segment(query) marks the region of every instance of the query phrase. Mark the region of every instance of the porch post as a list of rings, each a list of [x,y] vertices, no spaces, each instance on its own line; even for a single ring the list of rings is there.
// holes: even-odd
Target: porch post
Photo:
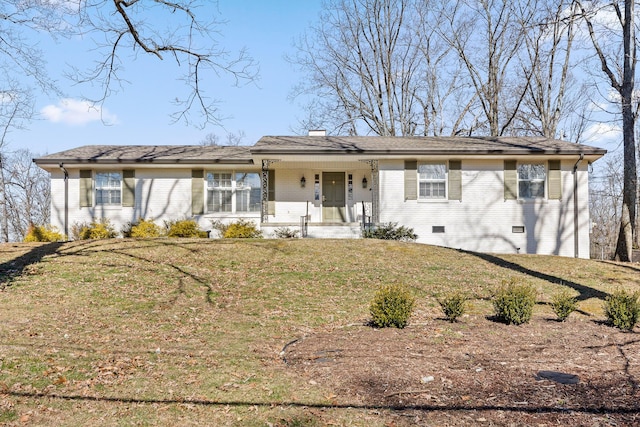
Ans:
[[[269,168],[271,164],[276,162],[279,160],[267,159],[262,159],[261,188],[261,223],[265,223],[268,222],[269,208]]]
[[[265,223],[268,222],[268,190],[269,186],[268,177],[268,173],[270,161],[268,160],[262,160],[261,186],[261,223]]]
[[[371,187],[372,199],[371,197],[372,210],[371,214],[372,218],[371,220],[373,224],[378,224],[380,220],[379,217],[379,175],[378,160],[366,160],[366,163],[370,165],[371,171]]]

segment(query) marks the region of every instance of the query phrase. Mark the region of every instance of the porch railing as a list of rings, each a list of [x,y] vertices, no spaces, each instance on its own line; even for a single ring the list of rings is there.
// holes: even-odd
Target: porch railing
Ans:
[[[306,214],[300,217],[300,236],[303,238],[307,237],[308,235],[309,211],[309,201],[307,201],[306,204]]]
[[[366,214],[366,206],[364,201],[362,201],[362,217],[361,215],[362,223],[362,228],[363,232],[367,232],[370,231],[373,226],[372,220],[372,216]]]

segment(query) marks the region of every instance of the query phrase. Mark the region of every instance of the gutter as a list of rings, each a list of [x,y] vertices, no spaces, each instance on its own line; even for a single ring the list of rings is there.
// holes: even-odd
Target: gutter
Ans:
[[[584,158],[584,154],[582,152],[579,158],[576,162],[573,167],[573,182],[574,186],[573,191],[573,204],[574,220],[573,218],[574,226],[574,257],[577,258],[579,257],[579,226],[578,221],[579,217],[578,206],[578,185],[577,170],[580,164]]]
[[[64,166],[64,163],[60,162],[58,167],[63,171],[64,175],[64,180],[65,188],[64,193],[65,197],[64,206],[64,232],[67,239],[68,239],[68,216],[69,212],[68,205],[69,207],[68,200],[68,180],[69,176],[68,172]]]

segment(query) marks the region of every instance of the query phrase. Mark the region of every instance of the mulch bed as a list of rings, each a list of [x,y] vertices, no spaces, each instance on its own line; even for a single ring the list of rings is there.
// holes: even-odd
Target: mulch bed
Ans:
[[[570,425],[575,426],[640,425],[640,339],[636,333],[623,332],[583,316],[571,317],[564,323],[542,317],[534,317],[531,323],[521,326],[508,326],[480,316],[465,316],[459,323],[450,324],[443,320],[434,320],[402,329],[375,329],[365,325],[353,325],[305,336],[287,346],[281,355],[287,366],[313,386],[317,384],[333,390],[331,398],[334,405],[386,412],[396,425]]]

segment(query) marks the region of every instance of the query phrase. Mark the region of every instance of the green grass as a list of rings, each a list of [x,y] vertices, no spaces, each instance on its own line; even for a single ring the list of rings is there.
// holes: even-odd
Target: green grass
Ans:
[[[417,299],[415,323],[434,321],[441,315],[435,296],[458,289],[469,295],[467,313],[483,316],[492,314],[490,295],[503,279],[512,277],[534,285],[542,302],[563,288],[577,295],[579,316],[602,317],[602,301],[607,294],[618,288],[636,289],[640,284],[640,270],[637,266],[557,257],[516,255],[500,256],[475,254],[417,244],[370,240],[219,240],[185,239],[117,240],[71,242],[58,247],[31,244],[3,245],[0,249],[0,264],[6,268],[16,259],[43,251],[13,276],[0,297],[0,421],[11,422],[26,414],[38,425],[96,425],[107,413],[115,425],[199,424],[218,425],[321,425],[325,422],[298,405],[330,405],[331,389],[309,386],[306,380],[289,372],[278,356],[285,344],[312,331],[368,322],[369,302],[379,286],[394,283],[409,286]],[[385,424],[362,409],[335,409],[329,416],[339,424],[380,425]],[[534,309],[534,317],[552,311],[540,304]],[[10,407],[1,406],[9,398]]]

